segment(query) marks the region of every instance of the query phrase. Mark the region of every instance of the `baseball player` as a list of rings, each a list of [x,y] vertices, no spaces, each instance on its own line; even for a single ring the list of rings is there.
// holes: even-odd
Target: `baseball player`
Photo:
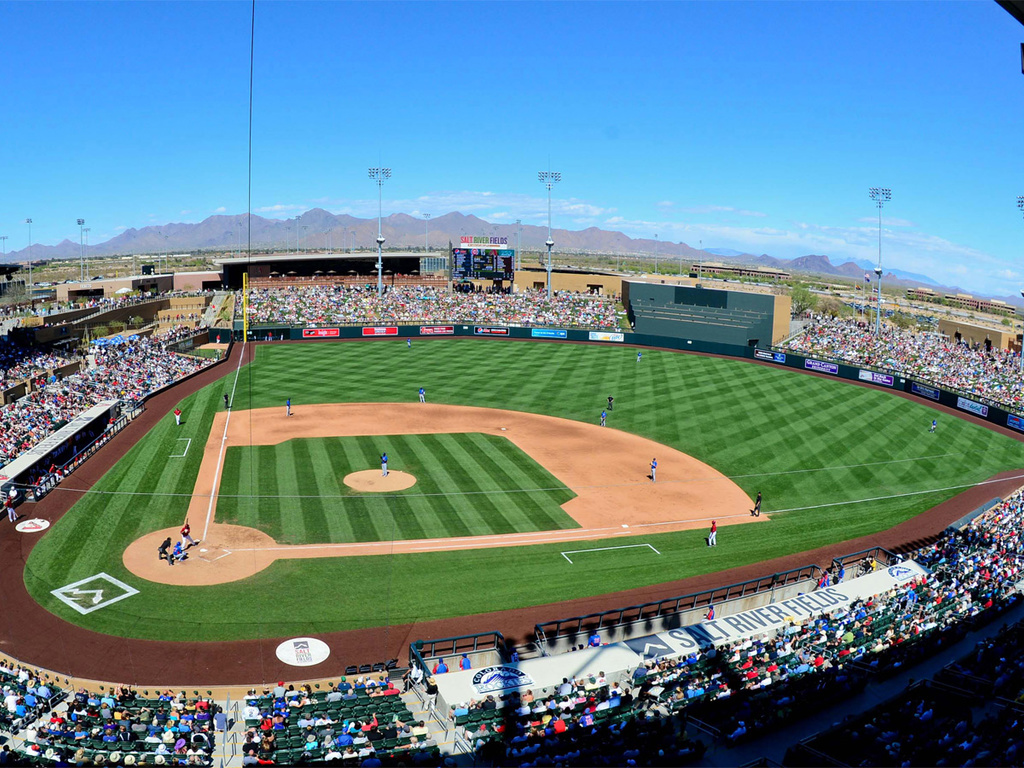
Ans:
[[[636,360],[638,364],[639,363],[642,357],[642,352],[640,351],[637,352],[637,356]]]
[[[607,401],[607,410],[609,411],[613,410],[613,406],[614,398],[613,396],[608,396]]]
[[[225,408],[225,409],[229,409],[230,407],[229,398],[229,394],[225,393],[224,392],[223,397]]]
[[[286,416],[290,416],[291,414],[291,403],[290,398],[286,398]]]
[[[424,403],[425,403],[425,389],[422,387],[418,390],[419,402]]]
[[[181,541],[183,545],[187,542],[188,546],[194,546],[198,543],[190,536],[190,525],[187,518],[180,532],[181,536]]]
[[[600,426],[604,427],[606,424],[607,412],[603,409],[600,415]]]
[[[657,462],[656,458],[652,458],[650,468],[651,470],[650,475],[652,482],[656,482],[656,476]]]
[[[708,538],[708,546],[717,546],[717,524],[716,520],[713,520],[711,526]]]
[[[181,426],[181,420],[182,412],[180,408],[176,408],[173,412],[176,421],[176,425]]]
[[[761,510],[762,497],[762,493],[759,491],[756,498],[754,508],[752,511],[753,516],[760,516]]]
[[[411,338],[407,338],[407,348],[411,349]]]
[[[8,518],[10,522],[16,522],[18,516],[14,504],[13,498],[5,494],[3,502],[8,514]]]
[[[937,420],[933,418],[929,431],[930,433],[934,433],[936,431],[937,427]]]
[[[381,455],[381,462],[382,476],[384,477],[388,476],[388,456],[386,452]]]

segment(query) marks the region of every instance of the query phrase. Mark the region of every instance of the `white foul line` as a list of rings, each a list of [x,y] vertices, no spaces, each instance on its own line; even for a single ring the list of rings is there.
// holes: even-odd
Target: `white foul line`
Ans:
[[[562,556],[571,564],[574,562],[567,556],[570,554],[575,554],[587,552],[603,551],[630,548],[638,548],[648,547],[657,554],[660,555],[661,553],[651,545],[646,543],[642,544],[626,545],[611,547],[607,547],[561,552]]]
[[[185,440],[187,441],[185,449],[183,453],[179,455],[170,455],[169,458],[182,458],[186,457],[186,456],[191,444],[191,438],[176,438],[177,441]]]
[[[214,504],[217,497],[218,480],[226,445],[228,428],[232,411],[229,406],[227,413],[217,462],[215,466],[215,472],[202,539],[206,540],[213,512]],[[242,348],[230,397],[230,405],[235,406],[235,392],[241,365],[244,360],[246,340],[243,340]]]

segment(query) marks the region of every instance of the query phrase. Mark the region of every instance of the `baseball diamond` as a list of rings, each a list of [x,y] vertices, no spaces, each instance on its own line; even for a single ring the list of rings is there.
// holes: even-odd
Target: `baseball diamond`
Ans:
[[[527,611],[550,603],[619,604],[643,594],[669,594],[721,571],[752,566],[762,573],[771,559],[847,541],[852,537],[899,536],[900,526],[922,524],[920,513],[951,498],[968,486],[1016,465],[1017,442],[965,420],[950,420],[942,445],[921,441],[917,427],[932,411],[923,405],[868,388],[735,360],[650,350],[639,369],[622,348],[578,344],[434,339],[418,346],[410,360],[402,340],[250,345],[236,345],[229,360],[212,372],[159,396],[191,415],[179,429],[171,420],[140,422],[113,443],[128,454],[93,484],[62,487],[43,503],[70,509],[29,553],[24,582],[32,597],[61,620],[58,636],[76,626],[95,632],[147,640],[241,642],[294,635],[348,633],[377,644],[409,638],[408,626],[462,617],[461,627],[474,627],[473,613]],[[563,543],[402,552],[398,536],[382,543],[388,554],[275,560],[245,578],[207,586],[187,585],[204,564],[199,557],[159,573],[177,584],[140,579],[123,561],[134,541],[176,527],[188,515],[200,535],[208,508],[217,527],[215,499],[195,490],[203,461],[221,451],[219,429],[256,444],[257,424],[279,422],[281,433],[270,441],[292,448],[274,456],[275,467],[224,473],[239,502],[252,498],[254,515],[244,521],[262,529],[268,496],[300,496],[287,518],[274,523],[299,542],[332,540],[323,524],[327,501],[305,490],[339,496],[335,479],[310,478],[294,450],[313,438],[368,431],[344,420],[346,402],[377,410],[385,432],[408,441],[421,431],[414,424],[433,408],[489,409],[499,415],[463,434],[469,440],[491,428],[500,446],[516,439],[516,428],[501,432],[502,417],[563,419],[599,434],[559,456],[561,467],[585,467],[608,435],[658,443],[659,483],[644,483],[651,446],[614,452],[620,475],[566,482],[560,468],[541,460],[577,499],[625,487],[630,494],[608,512],[620,528],[587,546],[617,545],[636,531],[621,527],[646,492],[672,493],[701,487],[678,463],[688,456],[739,489],[732,522],[717,510],[720,547],[703,547],[704,528],[644,533],[642,540],[662,553],[655,558],[596,555],[566,563]],[[139,594],[82,616],[49,592],[102,571],[140,590]],[[455,478],[448,504],[471,503],[487,526],[507,488],[481,485],[483,478]],[[275,539],[256,529],[247,548],[225,538],[221,563],[257,560]],[[437,497],[416,494],[419,483],[441,483],[440,470],[417,467],[418,484],[394,497],[423,515]],[[259,621],[238,621],[237,608],[253,596],[283,591],[289,599],[260,602]],[[603,428],[593,423],[594,407],[604,404],[608,391],[615,392],[614,422]],[[184,435],[205,446],[171,462],[175,441]],[[466,468],[470,453],[463,445],[463,461],[441,460],[445,473]],[[764,516],[749,517],[757,489],[765,494]],[[434,394],[432,405],[414,402],[419,381]],[[296,423],[315,435],[280,443]],[[287,426],[279,403],[286,392],[295,408]],[[230,423],[220,404],[225,392],[233,392]],[[373,458],[380,445],[376,439],[355,454]],[[226,667],[211,674],[223,680],[239,679]],[[336,408],[338,417],[317,418],[318,408]],[[388,603],[388,621],[368,607]],[[393,443],[387,444],[396,467],[402,467]],[[872,425],[880,419],[890,426],[882,435]],[[206,385],[178,401],[178,392]],[[740,519],[760,521],[755,525],[729,525]],[[82,663],[64,655],[70,669]],[[385,503],[381,496],[359,504]],[[466,527],[467,536],[487,531]]]

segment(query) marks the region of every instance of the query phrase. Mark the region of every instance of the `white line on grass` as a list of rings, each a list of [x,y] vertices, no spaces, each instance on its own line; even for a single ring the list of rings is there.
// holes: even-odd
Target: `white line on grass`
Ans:
[[[216,490],[226,445],[228,427],[232,411],[230,406],[227,411],[223,433],[214,475],[212,488],[202,538],[205,542],[207,538],[208,530],[212,518],[214,503],[217,497]],[[246,340],[243,340],[242,348],[233,384],[229,404],[234,407],[235,401],[235,393],[240,369],[245,357]]]
[[[580,550],[563,551],[561,554],[570,564],[574,564],[572,560],[567,556],[570,554],[576,554],[590,552],[616,550],[630,548],[639,548],[648,547],[658,555],[662,554],[650,544],[644,543],[645,544],[624,545],[620,546],[596,548]]]
[[[186,457],[186,456],[191,444],[191,438],[177,438],[176,441],[181,441],[183,440],[187,441],[185,449],[182,454],[174,454],[169,456],[169,458],[182,458]]]

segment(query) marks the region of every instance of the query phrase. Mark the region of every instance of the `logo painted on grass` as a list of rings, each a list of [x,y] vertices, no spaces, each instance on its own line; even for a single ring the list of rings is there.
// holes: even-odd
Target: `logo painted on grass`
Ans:
[[[49,521],[39,518],[20,521],[16,526],[16,530],[19,532],[28,533],[37,533],[46,530],[50,525]]]
[[[65,604],[84,615],[90,613],[137,594],[140,591],[103,572],[67,585],[50,592]]]
[[[302,667],[318,665],[330,656],[330,647],[324,642],[316,638],[303,637],[286,640],[277,646],[276,655],[279,660],[288,665]]]
[[[530,685],[534,685],[533,679],[525,672],[515,667],[501,666],[494,666],[481,669],[472,677],[472,686],[479,694]]]

